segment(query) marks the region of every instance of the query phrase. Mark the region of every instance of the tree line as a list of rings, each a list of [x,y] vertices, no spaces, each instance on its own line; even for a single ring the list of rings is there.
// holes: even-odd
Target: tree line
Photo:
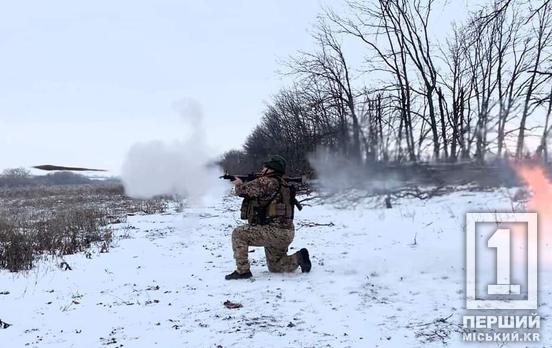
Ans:
[[[439,161],[443,162],[484,161],[497,158],[537,156],[548,162],[550,123],[552,107],[552,0],[531,1],[523,0],[492,0],[471,13],[463,22],[454,24],[444,40],[437,40],[439,28],[433,25],[435,13],[443,3],[431,0],[348,0],[345,11],[324,10],[316,25],[312,36],[316,49],[299,52],[285,63],[285,72],[293,78],[292,85],[278,92],[267,107],[260,123],[246,139],[243,149],[230,151],[223,156],[222,165],[228,170],[236,171],[253,170],[268,154],[280,153],[289,160],[291,173],[309,171],[308,156],[322,147],[337,155],[358,163]],[[347,49],[348,42],[362,48],[363,64],[354,65]]]
[[[113,179],[97,180],[88,177],[84,175],[75,173],[68,171],[59,171],[42,175],[33,175],[27,168],[9,168],[4,170],[0,174],[0,189],[5,189],[21,187],[28,187],[60,185],[76,185],[100,183],[110,183],[114,181]]]

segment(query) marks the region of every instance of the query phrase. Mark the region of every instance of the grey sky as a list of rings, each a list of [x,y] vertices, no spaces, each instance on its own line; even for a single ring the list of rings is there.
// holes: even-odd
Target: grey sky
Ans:
[[[223,1],[41,1],[0,1],[0,124],[2,131],[0,139],[0,169],[44,163],[95,166],[119,172],[124,155],[133,143],[154,139],[172,140],[183,136],[187,132],[173,105],[183,98],[195,98],[203,107],[207,140],[214,154],[239,147],[260,118],[266,102],[275,93],[286,84],[276,72],[279,60],[287,57],[300,49],[311,49],[312,43],[308,31],[320,10],[320,0]],[[443,18],[447,25],[453,19]],[[455,6],[460,8],[464,2],[458,2]]]

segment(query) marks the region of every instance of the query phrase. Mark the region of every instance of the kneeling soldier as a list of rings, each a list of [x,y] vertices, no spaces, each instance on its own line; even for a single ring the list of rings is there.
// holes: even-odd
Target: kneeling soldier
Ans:
[[[234,180],[236,195],[245,198],[242,204],[241,215],[242,219],[247,219],[248,223],[234,229],[232,236],[232,246],[237,269],[232,273],[225,276],[226,280],[237,279],[246,279],[252,277],[248,256],[248,246],[263,246],[265,250],[267,265],[270,272],[292,272],[301,267],[302,272],[309,272],[311,268],[308,250],[304,248],[291,255],[287,255],[288,247],[293,240],[294,236],[292,192],[284,177],[287,162],[280,156],[272,156],[268,161],[264,162],[264,166],[256,179],[245,183],[239,179]]]

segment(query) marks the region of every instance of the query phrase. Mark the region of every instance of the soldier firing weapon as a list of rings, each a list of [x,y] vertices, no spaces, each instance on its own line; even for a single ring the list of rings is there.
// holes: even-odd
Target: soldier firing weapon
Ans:
[[[268,268],[270,272],[293,272],[300,267],[302,272],[310,272],[312,265],[307,248],[303,248],[291,255],[287,254],[289,246],[294,239],[295,231],[293,222],[294,216],[294,208],[302,209],[300,205],[295,198],[295,191],[298,184],[303,182],[303,178],[290,178],[286,176],[286,161],[282,156],[273,155],[264,162],[259,174],[252,174],[243,176],[226,174],[221,177],[230,180],[234,183],[234,193],[243,199],[240,211],[240,219],[248,221],[232,230],[232,248],[236,264],[236,270],[225,276],[226,280],[248,279],[252,277],[248,255],[249,246],[264,246]]]

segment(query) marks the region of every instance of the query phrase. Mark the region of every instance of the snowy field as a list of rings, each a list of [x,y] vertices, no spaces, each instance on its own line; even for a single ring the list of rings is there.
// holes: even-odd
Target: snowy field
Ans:
[[[510,192],[504,189],[486,193],[464,191],[424,200],[404,199],[394,202],[393,209],[385,209],[382,198],[364,198],[353,203],[339,199],[307,202],[313,204],[297,214],[295,239],[292,252],[301,247],[310,249],[313,265],[311,273],[271,274],[266,269],[263,249],[250,248],[253,278],[245,281],[226,281],[223,276],[234,269],[230,240],[231,229],[239,223],[239,199],[225,197],[213,206],[186,209],[179,213],[131,216],[127,223],[115,225],[115,246],[107,253],[93,252],[64,257],[71,270],[63,270],[58,267],[60,260],[43,260],[34,270],[24,273],[0,272],[0,320],[12,326],[0,330],[0,347],[359,347],[478,346],[478,343],[463,343],[458,326],[464,313],[464,218],[466,212],[511,210]],[[552,335],[547,320],[552,312],[552,289],[547,283],[551,275],[544,269],[541,273],[539,314],[543,317],[541,330],[542,340],[537,346],[552,347]],[[241,304],[242,308],[228,309],[224,304],[226,300]]]

